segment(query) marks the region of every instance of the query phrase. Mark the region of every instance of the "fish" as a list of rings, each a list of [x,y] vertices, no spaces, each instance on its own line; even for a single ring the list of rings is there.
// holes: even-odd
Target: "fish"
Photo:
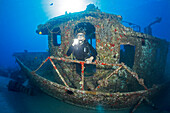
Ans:
[[[50,3],[50,6],[54,5],[52,4],[54,3]]]

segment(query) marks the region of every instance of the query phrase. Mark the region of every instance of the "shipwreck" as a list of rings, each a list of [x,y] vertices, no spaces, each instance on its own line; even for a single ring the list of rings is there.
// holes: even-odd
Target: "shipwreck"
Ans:
[[[48,35],[48,40],[49,52],[31,52],[15,53],[14,55],[22,70],[25,72],[31,83],[39,88],[44,92],[51,96],[64,101],[68,103],[87,108],[97,109],[95,107],[99,105],[106,109],[111,109],[115,110],[120,109],[129,108],[142,101],[143,100],[152,100],[152,97],[159,92],[161,86],[164,74],[169,43],[165,40],[160,39],[144,33],[134,31],[132,28],[127,27],[122,24],[122,18],[120,15],[116,15],[103,12],[91,4],[87,6],[86,11],[71,13],[56,17],[51,19],[44,24],[38,25],[36,32],[40,35]],[[76,32],[82,28],[86,33],[86,38],[91,45],[95,48],[98,54],[96,60],[91,63],[74,59],[74,57],[65,55],[72,42]],[[85,64],[90,65],[94,65],[95,71],[92,76],[86,76],[88,73],[84,67]],[[76,73],[76,69],[75,64],[81,64],[81,74]]]

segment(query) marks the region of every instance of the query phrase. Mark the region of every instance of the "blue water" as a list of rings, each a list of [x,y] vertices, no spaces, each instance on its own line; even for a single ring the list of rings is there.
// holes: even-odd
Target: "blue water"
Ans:
[[[81,0],[83,4],[79,4],[78,0],[71,0],[74,4],[67,10],[63,10],[63,7],[69,7],[67,5],[68,0],[0,0],[0,61],[0,68],[16,67],[15,60],[11,55],[15,52],[24,52],[22,51],[27,50],[30,52],[48,51],[48,36],[41,36],[35,33],[37,25],[45,23],[48,20],[53,17],[61,15],[65,13],[65,11],[69,12],[76,11],[80,11],[84,10],[89,3],[93,3],[101,9],[101,11],[118,15],[120,15],[123,17],[123,21],[131,22],[141,26],[141,32],[144,32],[144,27],[145,27],[155,20],[156,17],[162,17],[162,22],[152,25],[153,36],[166,40],[170,42],[170,0]],[[76,10],[76,9],[72,10],[73,7],[81,5],[81,8]],[[166,69],[166,73],[170,76],[169,72],[167,71],[170,67],[169,65]],[[170,54],[168,54],[168,58],[170,58]],[[99,112],[101,109],[99,105]],[[167,63],[170,63],[169,59]],[[103,111],[100,112],[103,113]]]

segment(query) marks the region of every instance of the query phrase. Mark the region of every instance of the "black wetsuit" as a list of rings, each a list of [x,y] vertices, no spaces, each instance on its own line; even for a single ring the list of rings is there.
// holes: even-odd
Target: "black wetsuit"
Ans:
[[[93,45],[91,45],[85,40],[83,44],[81,45],[79,44],[74,46],[70,46],[69,50],[67,52],[67,56],[70,56],[72,52],[73,54],[76,58],[78,60],[85,61],[85,59],[90,58],[92,56],[94,57],[93,61],[97,60],[96,59],[97,54],[96,50],[91,46]],[[89,73],[89,72],[92,73],[91,70],[94,72],[95,68],[96,70],[95,65],[93,65],[87,64],[89,65],[85,65],[85,72]],[[78,74],[81,74],[81,66],[80,64],[76,64],[76,70]]]
[[[85,60],[85,59],[90,58],[92,55],[94,57],[93,61],[95,61],[97,54],[96,50],[91,46],[93,45],[91,45],[85,40],[83,44],[81,45],[77,44],[79,45],[71,46],[67,52],[67,56],[70,56],[72,52],[73,54],[76,58],[78,60],[86,61]]]

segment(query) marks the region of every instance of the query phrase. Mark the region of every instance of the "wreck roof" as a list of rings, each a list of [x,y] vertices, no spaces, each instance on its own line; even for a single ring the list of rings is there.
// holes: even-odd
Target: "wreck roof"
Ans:
[[[36,33],[39,34],[44,35],[48,35],[55,27],[60,25],[61,24],[65,22],[72,21],[76,21],[76,20],[80,21],[82,18],[91,17],[98,19],[98,18],[103,19],[109,18],[119,23],[121,20],[122,22],[122,16],[109,13],[103,12],[101,11],[92,4],[89,4],[86,9],[86,10],[79,12],[71,13],[67,13],[64,15],[58,16],[53,18],[49,20],[44,24],[41,24],[37,26],[37,28]],[[138,32],[134,32],[129,35],[129,36],[133,37],[144,38],[151,40],[158,40],[158,41],[160,40],[167,41],[150,35]]]
[[[104,18],[113,17],[111,18],[116,20],[114,21],[118,21],[122,20],[122,17],[120,15],[116,15],[103,12],[101,12],[101,11],[97,9],[96,10],[88,11],[87,9],[84,11],[72,13],[67,14],[56,17],[53,18],[49,20],[44,24],[42,24],[38,25],[36,32],[38,33],[41,32],[43,36],[44,35],[48,35],[48,31],[49,31],[48,29],[52,30],[50,29],[52,29],[54,25],[60,25],[62,23],[72,20],[72,21],[77,20],[81,19],[79,18],[84,18],[89,16],[97,18]]]

